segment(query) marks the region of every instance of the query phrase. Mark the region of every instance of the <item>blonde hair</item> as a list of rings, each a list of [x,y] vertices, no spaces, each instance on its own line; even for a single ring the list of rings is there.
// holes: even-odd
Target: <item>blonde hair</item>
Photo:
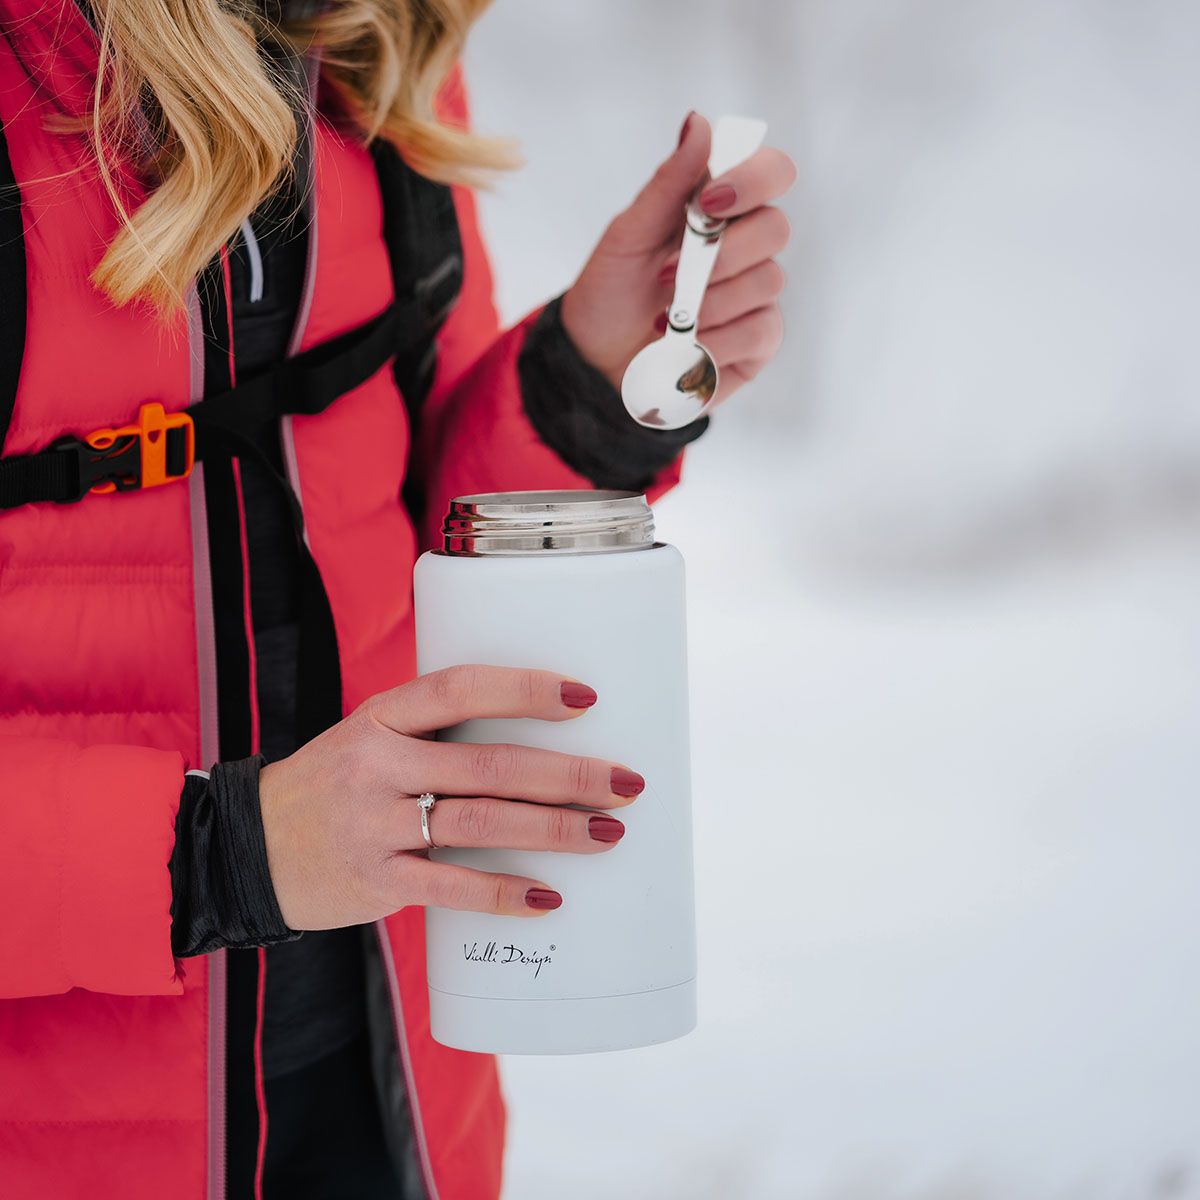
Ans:
[[[510,143],[481,137],[439,121],[433,112],[436,93],[460,54],[468,29],[490,0],[333,0],[318,16],[272,26],[255,0],[92,0],[100,31],[100,63],[90,122],[101,179],[116,206],[122,227],[93,273],[93,282],[119,305],[140,297],[166,315],[181,308],[189,284],[243,221],[288,176],[296,147],[298,96],[259,45],[273,41],[303,52],[313,47],[320,51],[322,72],[365,141],[381,136],[394,144],[414,169],[437,181],[479,184],[490,172],[516,164]],[[153,190],[131,212],[121,174],[132,160],[151,175]]]

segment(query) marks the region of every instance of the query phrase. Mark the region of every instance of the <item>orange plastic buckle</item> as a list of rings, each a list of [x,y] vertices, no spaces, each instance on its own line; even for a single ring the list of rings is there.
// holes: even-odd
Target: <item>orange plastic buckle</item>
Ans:
[[[166,413],[161,403],[149,402],[141,405],[136,423],[116,428],[99,429],[85,436],[86,443],[94,449],[102,451],[118,450],[123,458],[125,448],[132,448],[129,439],[136,439],[139,449],[135,470],[95,484],[88,490],[96,494],[153,487],[185,478],[190,474],[194,464],[195,447],[194,422],[186,412]],[[168,470],[167,461],[168,432],[177,429],[185,430],[185,457],[183,471],[173,473]]]

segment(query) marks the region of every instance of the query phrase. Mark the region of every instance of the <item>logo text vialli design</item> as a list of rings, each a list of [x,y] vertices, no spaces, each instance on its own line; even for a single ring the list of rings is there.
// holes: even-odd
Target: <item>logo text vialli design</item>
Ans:
[[[502,946],[493,941],[488,941],[481,949],[478,942],[463,945],[465,959],[470,962],[504,965],[514,964],[534,966],[534,979],[539,977],[542,966],[553,961],[550,952],[542,953],[535,949],[527,952],[524,948],[510,944]],[[548,949],[552,951],[557,948],[552,944]]]

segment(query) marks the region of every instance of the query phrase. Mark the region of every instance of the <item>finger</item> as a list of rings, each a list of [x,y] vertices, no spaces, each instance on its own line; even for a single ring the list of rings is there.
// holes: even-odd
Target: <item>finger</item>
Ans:
[[[779,208],[763,207],[730,224],[724,233],[710,282],[710,291],[716,284],[732,278],[761,263],[778,256],[788,245],[791,233],[790,222]],[[667,299],[674,284],[678,260],[678,252],[665,261],[657,279]]]
[[[767,260],[709,289],[704,297],[700,317],[700,331],[725,324],[745,314],[774,303],[784,290],[786,278],[782,269],[775,260]]]
[[[681,226],[683,208],[694,189],[704,175],[711,144],[711,126],[700,114],[692,112],[688,116],[681,131],[677,148],[663,161],[632,203],[619,217],[623,231],[633,242],[650,249],[670,238],[676,240]]]
[[[771,360],[766,358],[746,360],[727,364],[721,371],[719,394],[720,399],[725,399],[739,386],[756,378]]]
[[[625,824],[611,816],[579,809],[525,803],[488,797],[448,797],[438,801],[429,814],[430,833],[436,846],[456,848],[496,847],[505,849],[589,854],[611,849],[625,834]],[[405,798],[393,808],[392,846],[396,849],[420,849],[426,846],[421,831],[420,812],[415,801]]]
[[[578,716],[596,702],[596,692],[586,685],[554,672],[479,665],[461,665],[430,673],[372,698],[368,703],[371,716],[395,732],[420,735],[453,726],[469,719],[526,717],[554,721],[566,720]]]
[[[776,257],[787,247],[791,234],[790,223],[781,209],[765,206],[729,225],[723,236],[709,287],[740,274],[754,265]]]
[[[761,359],[729,363],[720,368],[717,390],[711,403],[714,408],[724,403],[744,385],[756,377],[770,360]]]
[[[747,159],[712,181],[704,188],[699,199],[701,208],[710,215],[726,218],[742,215],[776,199],[788,191],[797,177],[797,166],[787,154],[775,147],[764,147]]]
[[[629,804],[646,787],[642,776],[624,766],[598,759],[509,744],[430,743],[412,747],[407,767],[411,777],[421,779],[423,788],[439,794],[463,796],[491,796],[550,804],[580,804],[608,809]]]
[[[400,854],[393,860],[398,893],[409,897],[415,892],[424,897],[426,905],[451,909],[509,916],[538,916],[560,906],[563,898],[556,890],[533,878],[480,871],[451,864],[439,863],[409,854]]]
[[[746,314],[733,321],[704,331],[701,341],[721,369],[731,363],[739,363],[745,360],[764,360],[773,357],[782,342],[783,330],[782,317],[778,305],[771,305]]]

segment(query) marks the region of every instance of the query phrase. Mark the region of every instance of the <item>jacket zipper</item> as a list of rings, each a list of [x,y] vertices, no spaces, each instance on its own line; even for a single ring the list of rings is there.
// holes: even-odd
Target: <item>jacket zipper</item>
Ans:
[[[197,464],[188,482],[193,558],[193,602],[195,611],[199,705],[199,748],[202,768],[209,768],[219,757],[215,639],[202,464]],[[224,949],[207,957],[208,1018],[207,1081],[207,1200],[226,1200],[226,1130],[225,1081],[227,963]],[[204,388],[203,327],[198,295],[193,285],[187,298],[191,374],[189,389],[192,402],[202,397]]]
[[[226,1075],[226,951],[222,949],[208,956],[209,988],[208,1115],[209,1136],[208,1147],[208,1200],[224,1200],[226,1193],[226,1155],[227,1145],[225,1099]]]
[[[418,1150],[418,1155],[429,1200],[440,1200],[430,1159],[405,1027],[403,1003],[392,949],[386,927],[386,920],[380,920],[375,923],[375,931],[379,942],[382,961],[389,988],[395,1034],[404,1071],[412,1122]]]
[[[215,643],[202,465],[197,464],[190,482],[194,572],[194,601],[197,629],[197,649],[200,701],[200,749],[202,762],[208,767],[218,759]],[[220,950],[208,956],[208,1061],[207,1066],[208,1156],[208,1200],[224,1200],[226,1193],[226,1034],[227,968],[226,951]]]

